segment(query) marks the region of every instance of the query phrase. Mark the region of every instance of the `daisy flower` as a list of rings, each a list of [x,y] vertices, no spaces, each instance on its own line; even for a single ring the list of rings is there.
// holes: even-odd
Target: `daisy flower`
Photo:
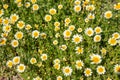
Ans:
[[[26,2],[25,5],[26,8],[30,7],[30,2]]]
[[[58,9],[62,9],[63,7],[62,3],[61,5],[60,3],[58,6]]]
[[[33,4],[37,2],[37,0],[30,0],[32,3]]]
[[[52,20],[52,16],[50,15],[45,15],[45,21],[48,22]]]
[[[111,46],[115,46],[117,44],[117,40],[114,38],[109,38],[108,42]]]
[[[52,66],[56,69],[59,70],[60,68],[60,64],[56,63]]]
[[[92,70],[90,68],[86,68],[84,71],[85,76],[89,77],[90,76],[92,75]]]
[[[21,63],[20,62],[20,58],[21,57],[17,56],[12,59],[14,60],[12,60],[14,65]]]
[[[57,27],[61,26],[60,25],[60,22],[54,22],[54,26]]]
[[[0,17],[4,14],[4,10],[2,8],[0,11]]]
[[[89,13],[87,17],[89,19],[95,19],[95,15],[91,13]]]
[[[41,79],[38,75],[35,79],[34,77],[33,80],[42,80],[42,77]]]
[[[77,54],[82,54],[83,52],[83,48],[79,47],[75,47],[77,48],[75,49]]]
[[[5,38],[0,38],[0,46],[6,45],[6,43],[7,39]]]
[[[8,25],[10,21],[9,18],[5,18],[5,20],[4,18],[2,22],[3,24],[4,25]]]
[[[101,61],[101,56],[97,54],[92,54],[91,56],[90,54],[90,59],[92,62],[90,63],[94,64],[98,64],[101,63],[102,59]]]
[[[33,11],[37,11],[39,9],[39,5],[37,4],[33,4],[32,9]]]
[[[77,30],[79,34],[80,33],[83,31],[82,28],[78,28]]]
[[[58,34],[57,32],[55,35],[55,38],[59,38],[60,36],[59,32]]]
[[[78,43],[82,42],[83,38],[82,35],[75,34],[77,35],[73,35],[72,42],[76,43],[74,44],[80,44]]]
[[[12,40],[11,43],[12,47],[15,47],[13,48],[18,47],[19,43],[18,40]]]
[[[104,17],[107,19],[110,19],[112,16],[112,12],[111,11],[107,11],[104,13]]]
[[[47,60],[47,56],[48,58],[47,54],[42,54],[41,57],[42,61],[43,61]]]
[[[74,25],[70,25],[68,29],[71,31],[72,31],[76,28],[75,27]]]
[[[74,11],[76,12],[80,12],[81,10],[81,6],[80,5],[76,5],[75,7],[74,5]]]
[[[23,0],[15,0],[15,3],[19,3]]]
[[[46,39],[47,34],[45,33],[41,33],[40,35],[42,39]]]
[[[4,9],[8,9],[9,5],[8,7],[8,4],[4,4],[3,7]]]
[[[57,27],[54,28],[54,32],[55,30],[56,32],[60,30],[60,27],[55,26]]]
[[[8,35],[8,33],[6,32],[2,33],[1,32],[1,37],[7,37]]]
[[[94,32],[92,28],[88,28],[86,29],[85,30],[85,34],[89,36],[93,36]]]
[[[30,61],[31,65],[32,64],[38,63],[37,62],[36,58],[31,58]]]
[[[72,68],[68,66],[65,67],[64,66],[62,70],[65,76],[71,76],[72,72]]]
[[[61,45],[60,48],[63,52],[64,51],[67,49],[67,46],[65,45]]]
[[[37,30],[33,30],[35,31],[32,31],[32,37],[34,38],[38,38],[40,34],[41,33]]]
[[[6,32],[10,32],[11,30],[11,25],[6,25],[4,26],[3,27],[3,31]]]
[[[94,38],[94,42],[100,42],[101,40],[101,35],[95,35]]]
[[[112,37],[116,39],[119,39],[120,38],[120,34],[117,32],[116,32],[112,34]]]
[[[52,8],[49,10],[49,12],[51,15],[55,15],[56,13],[56,9]]]
[[[23,5],[20,1],[17,5],[17,7],[22,7]]]
[[[85,18],[85,22],[88,23],[89,21],[89,19],[87,18]]]
[[[120,74],[120,65],[118,64],[117,63],[114,67],[114,72],[118,74]]]
[[[54,45],[57,45],[58,43],[57,39],[56,41],[55,39],[53,42]]]
[[[103,48],[100,50],[102,54],[106,54],[107,50],[104,48]]]
[[[79,0],[75,0],[74,3],[76,5],[80,5],[81,3],[81,1]]]
[[[86,8],[87,11],[94,11],[95,10],[95,6],[93,5],[87,5]]]
[[[27,24],[25,27],[26,30],[30,30],[32,28],[30,24]]]
[[[17,21],[18,21],[19,17],[19,15],[15,14],[11,14],[10,19],[13,24]]]
[[[84,65],[83,61],[79,60],[77,60],[75,65],[77,69],[82,69],[82,68]]]
[[[25,27],[25,23],[22,21],[18,21],[17,26],[19,29],[23,29]]]
[[[96,27],[94,30],[96,34],[100,34],[102,31],[101,27]]]
[[[105,74],[106,71],[104,66],[98,66],[97,69],[97,73],[101,75],[101,74]]]
[[[116,3],[118,4],[114,4],[114,9],[116,10],[120,10],[120,3]]]
[[[23,38],[23,32],[19,31],[17,32],[16,33],[14,37],[16,37],[14,38],[18,40]]]
[[[65,18],[65,23],[69,24],[71,22],[70,18]]]
[[[26,68],[24,64],[19,64],[17,67],[17,71],[21,73],[25,71],[25,67]]]
[[[59,59],[56,59],[53,61],[55,65],[57,62],[59,65],[60,61]]]
[[[8,60],[6,64],[8,66],[6,67],[12,68],[13,64],[14,63],[10,60]]]
[[[72,33],[70,30],[65,30],[63,33],[64,38],[70,38],[70,37]]]
[[[57,79],[55,80],[63,80],[62,76],[57,76]]]

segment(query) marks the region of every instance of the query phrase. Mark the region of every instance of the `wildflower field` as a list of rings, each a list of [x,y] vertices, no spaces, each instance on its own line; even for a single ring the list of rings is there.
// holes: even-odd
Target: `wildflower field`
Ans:
[[[0,80],[120,80],[120,0],[0,0]]]

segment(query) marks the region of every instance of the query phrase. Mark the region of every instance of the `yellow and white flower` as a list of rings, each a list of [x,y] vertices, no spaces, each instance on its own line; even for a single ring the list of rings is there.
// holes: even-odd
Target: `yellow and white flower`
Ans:
[[[112,37],[116,39],[119,39],[120,38],[120,34],[117,32],[116,32],[112,34]]]
[[[21,73],[25,71],[25,67],[26,68],[24,64],[19,64],[17,67],[17,71]]]
[[[19,16],[20,15],[15,14],[11,14],[10,19],[12,24],[14,24],[17,20],[18,22]]]
[[[57,45],[58,43],[57,39],[56,41],[55,39],[53,42],[54,45]]]
[[[114,9],[116,10],[120,10],[120,2],[116,4],[114,4]]]
[[[26,30],[30,30],[32,28],[30,24],[27,24],[25,27]]]
[[[81,1],[79,0],[75,0],[74,3],[76,5],[80,5],[81,3]]]
[[[56,13],[56,9],[52,8],[49,10],[49,12],[51,15],[55,15]]]
[[[76,47],[76,49],[75,49],[77,54],[83,54],[83,48],[81,47]]]
[[[92,61],[91,64],[97,64],[101,63],[102,59],[101,61],[101,56],[97,54],[93,54],[91,55],[90,56],[90,60]]]
[[[42,54],[41,57],[42,61],[48,60],[46,59],[48,58],[47,54]]]
[[[4,16],[4,10],[2,8],[0,11],[0,18],[3,14]]]
[[[74,25],[70,25],[69,28],[70,31],[72,31],[76,28],[75,27]]]
[[[77,60],[75,65],[77,69],[82,69],[82,68],[84,65],[83,61],[79,60]]]
[[[55,80],[63,80],[62,76],[57,76],[57,79]]]
[[[7,39],[5,38],[0,38],[0,46],[6,45],[6,43]]]
[[[25,23],[22,21],[18,21],[17,26],[17,28],[22,29],[25,27]]]
[[[16,65],[20,63],[20,58],[21,57],[17,56],[12,59],[14,60],[12,60],[14,65]]]
[[[85,30],[85,34],[89,36],[93,36],[94,32],[92,28],[88,28],[86,29]]]
[[[118,64],[117,63],[114,67],[114,72],[118,74],[120,74],[120,65]]]
[[[75,5],[74,8],[75,13],[76,12],[80,12],[81,10],[81,6],[79,5]]]
[[[19,43],[18,40],[12,40],[11,43],[12,47],[15,47],[13,48],[18,47]]]
[[[95,19],[95,15],[91,13],[89,13],[87,17],[89,19]]]
[[[112,12],[111,11],[107,11],[104,13],[104,17],[107,19],[113,18],[112,17]]]
[[[63,52],[64,51],[67,49],[67,46],[65,45],[61,45],[60,48]]]
[[[72,68],[68,66],[65,67],[64,66],[62,70],[65,76],[71,76],[72,72]]]
[[[45,14],[45,21],[49,22],[50,21],[52,20],[52,16],[47,14],[46,16]]]
[[[87,11],[94,11],[95,10],[95,6],[93,5],[87,5],[86,8]]]
[[[32,33],[32,37],[34,38],[38,38],[40,34],[41,33],[37,30],[34,30]]]
[[[57,62],[59,65],[60,61],[59,59],[56,59],[53,61],[55,65]]]
[[[63,7],[62,3],[61,5],[60,3],[58,6],[58,9],[62,9]]]
[[[95,35],[94,38],[94,42],[100,42],[101,40],[101,35]]]
[[[8,66],[6,67],[12,68],[13,64],[14,63],[10,60],[8,60],[6,64]]]
[[[114,38],[109,38],[108,42],[111,46],[115,46],[117,44],[117,40]]]
[[[77,35],[73,35],[72,42],[76,43],[74,44],[80,44],[78,43],[82,42],[83,38],[82,35],[75,34]]]
[[[5,18],[4,20],[3,18],[2,24],[4,25],[8,25],[10,22],[9,18]]]
[[[12,27],[11,29],[11,25],[6,25],[4,26],[3,27],[3,32],[7,32],[7,33],[11,31]]]
[[[96,34],[100,34],[102,31],[101,27],[96,27],[94,31],[95,31]]]
[[[33,4],[32,9],[33,11],[37,11],[39,9],[39,5],[37,4]]]
[[[89,77],[90,76],[92,75],[92,70],[90,68],[86,68],[84,71],[85,76]]]
[[[56,69],[59,70],[60,68],[60,64],[58,63],[56,63],[52,66]]]
[[[63,33],[64,38],[70,38],[70,37],[72,33],[70,30],[65,30]]]
[[[38,63],[37,62],[36,58],[31,58],[30,61],[31,65],[32,64]]]
[[[18,40],[23,38],[23,32],[19,31],[17,32],[16,32],[14,37],[16,37],[14,38]]]
[[[97,73],[101,75],[101,74],[105,74],[106,71],[104,66],[98,66],[97,69]]]
[[[26,2],[25,5],[26,8],[29,8],[30,6],[30,2]]]

